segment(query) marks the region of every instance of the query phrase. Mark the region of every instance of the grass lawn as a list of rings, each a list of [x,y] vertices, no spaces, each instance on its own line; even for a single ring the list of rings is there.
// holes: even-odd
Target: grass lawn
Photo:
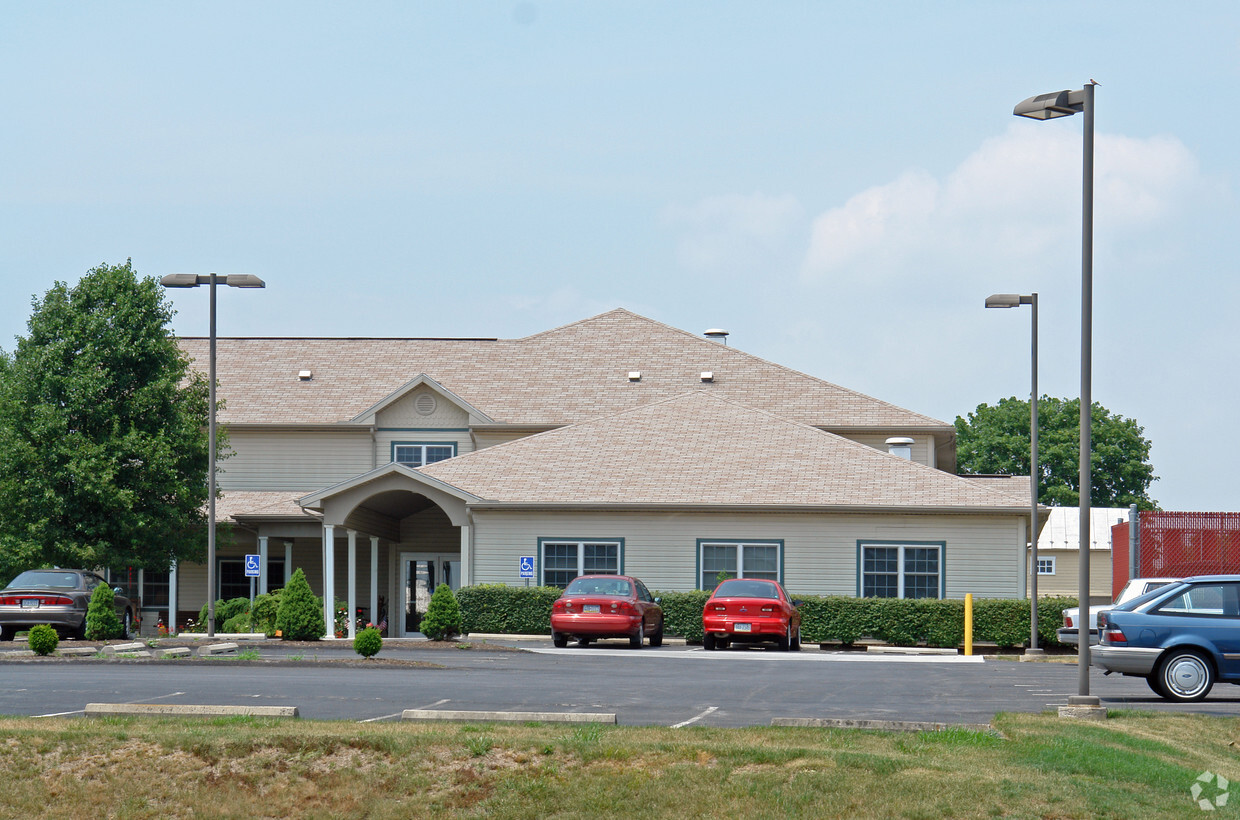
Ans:
[[[1106,723],[1077,722],[1050,715],[1003,714],[994,721],[999,733],[952,730],[936,733],[900,733],[794,728],[682,729],[554,725],[352,723],[249,719],[0,719],[0,815],[7,818],[115,817],[119,818],[456,817],[534,818],[871,817],[1201,818],[1240,815],[1240,720],[1163,713],[1115,712]],[[1205,815],[1189,793],[1204,770],[1237,779],[1235,802]],[[1220,794],[1212,782],[1202,796]]]

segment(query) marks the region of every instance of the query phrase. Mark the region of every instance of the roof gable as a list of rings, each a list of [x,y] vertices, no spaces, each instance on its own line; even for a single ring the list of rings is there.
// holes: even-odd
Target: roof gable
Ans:
[[[495,422],[490,417],[444,387],[435,380],[423,372],[350,420],[354,423],[374,424],[381,412],[392,407],[419,388],[423,386],[462,410],[468,415],[470,424],[485,424]]]

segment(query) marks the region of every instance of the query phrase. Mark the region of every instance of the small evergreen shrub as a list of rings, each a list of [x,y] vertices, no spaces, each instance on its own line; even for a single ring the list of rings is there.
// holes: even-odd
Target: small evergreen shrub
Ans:
[[[420,625],[420,631],[430,640],[448,640],[461,632],[462,620],[458,603],[449,585],[441,583],[435,590]]]
[[[251,617],[249,613],[242,613],[231,618],[224,622],[220,632],[225,633],[249,633],[252,631],[251,622]]]
[[[263,632],[269,636],[273,635],[276,629],[276,621],[280,599],[280,589],[269,593],[258,595],[255,600],[251,615],[251,629],[256,632]]]
[[[59,641],[59,636],[54,627],[45,624],[33,626],[28,632],[28,643],[30,650],[41,656],[49,655],[57,648]]]
[[[89,640],[110,640],[121,636],[123,627],[115,611],[115,595],[110,587],[105,584],[100,584],[93,591],[88,607],[86,618],[86,628],[85,637]]]
[[[281,632],[282,640],[318,640],[327,634],[323,613],[321,599],[313,594],[302,569],[297,568],[280,595],[276,619],[276,629]]]
[[[381,650],[383,642],[379,630],[373,627],[367,627],[356,634],[353,645],[354,650],[360,655],[365,658],[371,658]]]
[[[227,600],[220,599],[215,602],[215,618],[217,631],[229,631],[225,627],[226,622],[241,614],[248,613],[250,608],[250,602],[248,597],[238,597]],[[198,623],[206,626],[208,618],[208,607],[205,603],[200,611]]]

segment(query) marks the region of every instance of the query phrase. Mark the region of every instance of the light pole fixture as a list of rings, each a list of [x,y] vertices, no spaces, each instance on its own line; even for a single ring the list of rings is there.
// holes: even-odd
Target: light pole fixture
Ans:
[[[1083,113],[1082,256],[1080,434],[1079,461],[1079,522],[1080,544],[1078,600],[1086,627],[1079,630],[1078,651],[1078,696],[1069,699],[1069,706],[1100,706],[1098,698],[1089,696],[1090,647],[1088,637],[1089,587],[1089,549],[1092,532],[1090,522],[1092,419],[1092,267],[1093,225],[1094,101],[1095,82],[1091,80],[1080,90],[1065,90],[1031,97],[1014,106],[1014,115],[1044,120]]]
[[[985,300],[985,308],[1013,308],[1023,305],[1031,305],[1031,413],[1030,430],[1031,434],[1030,491],[1030,586],[1031,618],[1030,643],[1026,654],[1033,655],[1044,654],[1038,645],[1037,579],[1038,575],[1037,514],[1039,488],[1038,427],[1038,293],[1028,295],[1006,294],[993,294]]]
[[[216,492],[216,285],[244,288],[265,288],[265,283],[261,278],[248,274],[167,274],[159,282],[164,287],[188,288],[207,284],[210,290],[209,349],[209,398],[208,539],[207,592],[208,617],[207,622],[207,636],[213,638],[215,634],[215,614]]]

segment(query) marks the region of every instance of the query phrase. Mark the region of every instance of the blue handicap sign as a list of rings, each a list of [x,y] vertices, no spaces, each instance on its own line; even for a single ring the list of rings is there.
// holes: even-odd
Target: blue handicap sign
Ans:
[[[519,561],[520,575],[521,578],[534,578],[534,556],[521,556]]]
[[[245,577],[260,577],[260,563],[261,555],[246,554],[245,559]]]

